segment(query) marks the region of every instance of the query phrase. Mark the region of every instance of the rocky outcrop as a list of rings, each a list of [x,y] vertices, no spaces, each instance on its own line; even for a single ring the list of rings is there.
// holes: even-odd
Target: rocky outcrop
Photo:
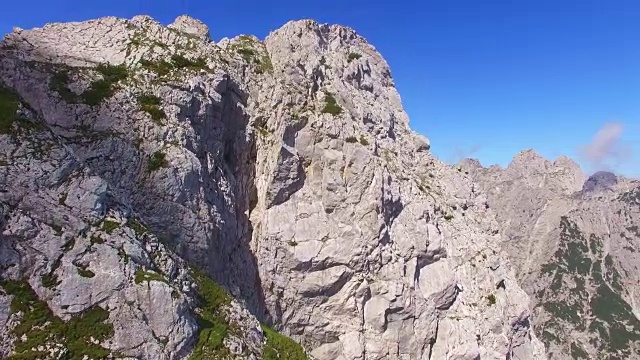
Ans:
[[[582,190],[583,193],[594,192],[605,190],[612,189],[614,188],[618,181],[616,176],[614,173],[602,171],[600,171],[590,176],[584,184]]]
[[[516,266],[518,278],[532,298],[536,316],[533,317],[536,329],[547,347],[549,358],[558,359],[622,358],[627,359],[640,359],[640,313],[637,300],[639,277],[640,234],[637,230],[640,222],[640,209],[635,201],[640,191],[640,182],[617,176],[609,172],[598,172],[586,178],[579,169],[578,165],[564,157],[552,163],[529,150],[517,155],[505,170],[498,167],[483,168],[475,161],[467,160],[458,165],[488,194],[488,203],[496,212],[504,238],[504,246]]]
[[[299,341],[315,359],[544,359],[544,347],[531,330],[529,298],[517,284],[508,256],[500,249],[501,237],[486,197],[477,191],[473,182],[429,153],[429,141],[411,130],[385,59],[352,29],[307,20],[295,21],[270,34],[264,42],[246,35],[216,43],[209,41],[208,29],[199,21],[181,16],[168,28],[143,15],[132,19],[105,18],[81,23],[50,24],[41,29],[10,33],[1,44],[0,79],[3,89],[0,185],[7,190],[0,197],[7,215],[3,225],[0,265],[5,294],[0,299],[3,317],[24,324],[29,312],[2,308],[3,298],[48,310],[56,329],[99,318],[101,324],[93,339],[51,336],[43,345],[11,337],[22,336],[21,325],[2,331],[2,352],[47,351],[54,356],[78,344],[95,344],[90,356],[182,359],[192,354],[195,358],[304,358],[306,355],[288,339],[267,329],[263,332],[258,320],[275,327]],[[232,300],[207,277],[222,285],[236,300]]]

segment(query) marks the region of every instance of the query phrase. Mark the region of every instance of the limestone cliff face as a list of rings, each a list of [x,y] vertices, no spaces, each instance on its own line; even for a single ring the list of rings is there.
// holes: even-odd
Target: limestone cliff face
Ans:
[[[544,359],[545,350],[531,330],[529,298],[518,285],[486,198],[467,176],[432,157],[427,139],[411,131],[387,64],[375,49],[351,29],[307,20],[289,22],[262,41],[249,35],[212,42],[205,24],[185,16],[166,27],[143,15],[132,19],[104,18],[87,22],[48,25],[41,29],[17,30],[0,43],[0,111],[0,199],[3,211],[0,262],[0,351],[4,357],[23,351],[59,359],[63,354],[148,359],[267,358],[295,359],[307,357],[292,341],[260,326],[261,320],[300,342],[315,359]],[[68,330],[97,323],[91,336]],[[48,314],[49,323],[34,315],[35,307]],[[27,323],[42,327],[36,334],[24,328]],[[231,299],[209,277],[229,291]]]
[[[601,171],[587,178],[575,163],[563,157],[552,163],[529,150],[518,154],[505,170],[497,167],[483,168],[474,160],[465,160],[459,165],[488,195],[490,206],[495,209],[501,228],[505,248],[509,253],[523,287],[532,297],[535,313],[534,322],[537,331],[547,346],[549,359],[585,359],[589,358],[640,359],[640,310],[638,303],[640,276],[640,197],[640,182]]]

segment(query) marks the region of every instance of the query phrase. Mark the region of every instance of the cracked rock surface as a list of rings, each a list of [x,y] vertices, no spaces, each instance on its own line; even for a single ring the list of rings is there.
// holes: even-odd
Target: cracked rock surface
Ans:
[[[39,29],[13,31],[0,44],[0,79],[3,99],[0,150],[0,199],[3,211],[0,263],[4,292],[0,294],[0,353],[6,356],[25,343],[15,339],[15,324],[30,318],[6,305],[19,288],[34,291],[29,304],[45,303],[59,323],[74,324],[86,315],[109,313],[96,346],[112,356],[147,359],[220,358],[262,358],[274,352],[291,359],[305,358],[297,350],[273,349],[259,322],[266,323],[301,343],[311,357],[321,360],[415,359],[545,359],[545,348],[532,331],[530,299],[518,284],[488,199],[471,179],[432,156],[428,139],[412,131],[386,62],[372,45],[350,28],[307,20],[289,22],[262,41],[248,35],[212,42],[206,25],[184,15],[167,27],[144,15],[129,20],[109,17],[80,23],[51,24]],[[202,284],[203,273],[227,290],[234,300],[211,303],[215,291]],[[225,322],[226,334],[197,320],[210,315],[211,323]],[[54,358],[65,350],[45,345],[41,350]]]

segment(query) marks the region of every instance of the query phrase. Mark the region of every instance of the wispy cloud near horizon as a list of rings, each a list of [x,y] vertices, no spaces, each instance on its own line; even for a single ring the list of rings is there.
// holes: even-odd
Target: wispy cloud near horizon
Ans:
[[[456,164],[462,160],[470,157],[476,153],[481,149],[481,145],[477,144],[473,145],[469,148],[465,149],[458,147],[453,148],[453,152],[449,158],[449,163],[452,164]]]
[[[631,147],[622,140],[622,136],[624,131],[624,127],[622,123],[618,122],[607,122],[600,128],[594,136],[591,142],[579,148],[578,153],[585,163],[589,165],[591,171],[596,171],[600,170],[613,171],[623,163],[632,157],[632,152]]]

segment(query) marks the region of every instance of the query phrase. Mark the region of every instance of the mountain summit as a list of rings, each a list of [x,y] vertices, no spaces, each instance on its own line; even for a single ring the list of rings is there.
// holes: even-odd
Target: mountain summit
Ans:
[[[470,161],[464,161],[459,165],[488,197],[488,204],[496,213],[505,249],[515,265],[518,280],[531,296],[534,309],[534,325],[546,347],[549,359],[640,359],[640,308],[637,300],[640,290],[640,182],[619,177],[609,172],[597,172],[586,179],[575,162],[563,156],[552,163],[528,152],[517,156],[507,169],[483,168]]]
[[[513,262],[500,246],[506,242],[487,197],[470,177],[432,157],[428,139],[412,131],[385,59],[353,29],[306,20],[289,22],[262,41],[248,34],[212,43],[207,26],[184,15],[167,27],[145,15],[129,19],[109,17],[83,22],[50,24],[38,29],[13,31],[0,44],[0,230],[0,354],[3,358],[98,359],[317,359],[321,360],[418,359],[545,359],[545,348],[532,329],[530,299],[516,281],[535,267],[516,256]],[[580,175],[568,166],[549,164],[526,153],[507,170],[527,174],[527,184],[551,184],[565,192],[576,188]]]

